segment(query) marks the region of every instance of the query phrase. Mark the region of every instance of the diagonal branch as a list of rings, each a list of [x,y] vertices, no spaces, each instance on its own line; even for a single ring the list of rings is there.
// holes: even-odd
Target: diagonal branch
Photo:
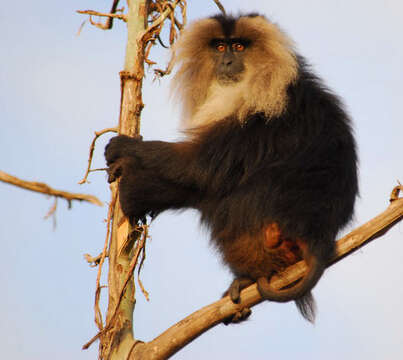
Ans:
[[[70,207],[71,201],[75,200],[82,201],[86,201],[99,206],[103,206],[103,203],[96,197],[92,195],[73,193],[68,192],[51,188],[51,187],[44,183],[40,182],[25,181],[1,171],[0,172],[0,181],[7,183],[29,190],[53,196],[63,198],[68,201]]]
[[[129,360],[132,360],[140,358],[146,360],[150,359],[157,360],[167,359],[181,349],[187,344],[211,328],[220,323],[226,318],[246,307],[251,307],[263,301],[257,289],[256,283],[242,291],[240,304],[234,304],[228,296],[221,299],[197,311],[175,324],[153,340],[147,343],[137,343],[130,355]],[[399,191],[403,191],[403,187],[400,185],[393,190],[389,207],[383,212],[363,225],[359,227],[337,241],[337,250],[335,258],[327,265],[330,266],[344,258],[371,241],[385,234],[386,232],[403,218],[403,198],[398,198]],[[279,289],[291,284],[301,278],[304,274],[306,270],[306,264],[302,261],[289,267],[280,276],[276,276],[271,279],[271,284],[275,289]]]

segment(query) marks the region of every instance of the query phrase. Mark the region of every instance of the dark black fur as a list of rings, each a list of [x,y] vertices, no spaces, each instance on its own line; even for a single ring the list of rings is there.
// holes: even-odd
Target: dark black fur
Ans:
[[[217,20],[221,25],[223,31],[223,35],[227,38],[229,38],[233,34],[238,17],[235,17],[231,15],[218,14],[210,18]],[[257,13],[252,12],[252,13],[242,15],[242,16],[247,17],[256,17],[260,15]]]
[[[349,119],[339,101],[311,72],[305,64],[303,59],[299,57],[299,78],[288,90],[289,101],[286,112],[280,117],[268,119],[259,113],[251,114],[242,126],[236,118],[228,118],[205,129],[191,140],[178,143],[135,140],[125,136],[112,138],[105,152],[107,163],[111,168],[112,178],[121,175],[120,186],[120,201],[125,215],[133,222],[150,213],[156,214],[168,209],[194,208],[200,210],[203,223],[211,229],[212,239],[220,244],[231,241],[244,233],[253,235],[269,222],[277,222],[286,236],[306,239],[311,252],[325,265],[334,254],[334,240],[338,231],[351,219],[355,200],[358,191],[356,148]]]

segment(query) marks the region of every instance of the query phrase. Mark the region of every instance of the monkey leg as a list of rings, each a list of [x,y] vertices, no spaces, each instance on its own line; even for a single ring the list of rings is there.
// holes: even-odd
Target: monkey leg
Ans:
[[[228,289],[224,294],[223,296],[229,295],[230,297],[233,302],[238,304],[240,301],[240,291],[252,284],[255,282],[252,279],[244,277],[239,277],[241,278],[235,278]]]

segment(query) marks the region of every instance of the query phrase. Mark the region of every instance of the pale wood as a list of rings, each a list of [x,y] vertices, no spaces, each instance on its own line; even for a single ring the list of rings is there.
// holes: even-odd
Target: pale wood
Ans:
[[[133,332],[133,314],[135,303],[133,277],[127,282],[127,275],[130,271],[133,257],[133,243],[136,239],[132,236],[132,244],[127,244],[131,230],[132,230],[122,212],[119,201],[116,201],[113,217],[111,236],[109,247],[108,304],[105,329],[102,333],[98,334],[100,339],[99,354],[101,359],[116,360],[126,359],[134,343]],[[140,117],[143,106],[141,90],[144,73],[144,45],[136,39],[139,33],[144,32],[147,14],[146,0],[127,0],[128,11],[126,15],[128,35],[124,68],[120,74],[121,78],[121,101],[119,123],[119,133],[131,136],[139,135],[140,129]],[[117,183],[111,185],[112,197],[116,196]],[[126,251],[122,251],[124,243],[128,245]]]

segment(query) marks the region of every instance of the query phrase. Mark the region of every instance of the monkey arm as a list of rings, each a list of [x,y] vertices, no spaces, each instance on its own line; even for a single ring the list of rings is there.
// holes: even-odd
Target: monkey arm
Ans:
[[[156,214],[167,209],[177,209],[187,207],[192,207],[200,196],[200,190],[194,183],[183,181],[182,169],[186,167],[186,163],[184,159],[174,154],[170,144],[161,142],[145,142],[125,136],[119,136],[112,139],[105,150],[105,157],[108,165],[109,183],[119,179],[120,202],[124,213],[131,221],[142,218],[147,214]],[[175,175],[177,176],[177,181],[171,180]]]
[[[127,159],[127,162],[122,164],[123,166],[130,165],[130,171],[128,168],[124,176],[135,174],[141,170],[146,172],[154,177],[158,177],[162,181],[172,181],[177,185],[192,186],[199,189],[203,188],[207,181],[206,177],[201,176],[201,171],[200,166],[197,162],[197,148],[191,146],[191,142],[183,142],[173,143],[161,141],[143,141],[123,135],[121,135],[111,139],[105,150],[105,157],[108,166],[123,159]],[[117,175],[122,175],[118,172]]]
[[[105,156],[109,169],[109,182],[113,182],[116,178],[120,178],[119,187],[122,210],[129,219],[140,218],[149,213],[156,214],[167,209],[176,209],[194,206],[199,200],[203,191],[203,183],[197,175],[198,172],[191,158],[190,152],[184,143],[171,143],[159,141],[144,141],[126,136],[119,136],[112,139],[105,149]]]
[[[105,151],[105,156],[108,166],[123,158],[129,159],[137,164],[132,166],[132,170],[136,169],[137,174],[142,169],[154,178],[170,183],[176,186],[181,186],[201,192],[209,191],[213,192],[233,189],[241,180],[245,173],[242,169],[242,157],[239,153],[238,147],[231,144],[230,138],[227,133],[218,134],[214,130],[206,133],[199,141],[190,140],[181,142],[143,141],[122,135],[112,138]]]
[[[198,192],[194,188],[187,186],[180,186],[172,182],[163,179],[156,175],[155,172],[137,166],[136,162],[126,158],[119,184],[121,206],[124,213],[130,220],[142,218],[148,213],[155,215],[166,209],[177,209],[192,206],[198,196]]]

